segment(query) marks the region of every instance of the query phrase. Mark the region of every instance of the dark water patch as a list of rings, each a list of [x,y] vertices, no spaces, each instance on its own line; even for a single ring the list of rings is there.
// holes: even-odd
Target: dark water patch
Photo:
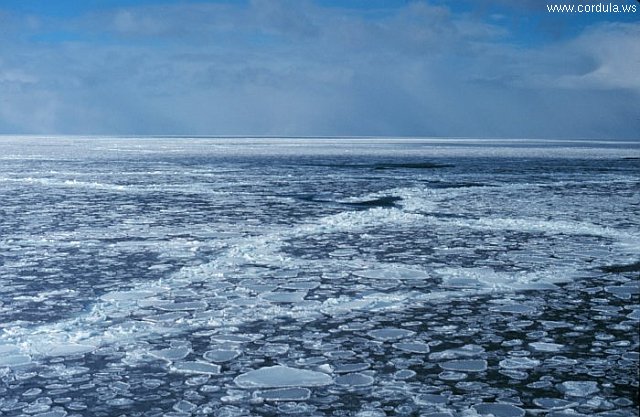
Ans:
[[[460,182],[453,182],[440,181],[436,182],[429,182],[429,187],[436,189],[455,189],[460,188],[481,187],[494,187],[496,186],[487,183],[477,182],[464,181]]]
[[[392,207],[397,207],[396,202],[401,201],[403,198],[396,196],[385,196],[380,198],[374,199],[355,202],[341,203],[348,206],[367,209],[370,208],[381,207],[385,208]]]
[[[409,162],[403,163],[381,162],[379,163],[365,163],[361,164],[357,163],[343,163],[325,164],[313,164],[313,166],[319,166],[332,168],[345,169],[353,168],[354,169],[390,170],[395,169],[427,169],[450,168],[455,166],[451,164],[427,162],[419,162],[413,163]]]
[[[297,199],[305,202],[327,204],[337,206],[335,207],[345,206],[362,209],[368,209],[378,207],[388,208],[393,207],[397,207],[396,203],[403,198],[396,196],[385,196],[378,198],[359,201],[354,201],[344,202],[329,199],[309,194],[311,195],[306,195],[296,196]]]
[[[391,163],[377,164],[373,167],[375,170],[398,169],[426,169],[445,168],[449,168],[454,166],[450,164],[443,164],[427,162],[422,162],[420,163]]]
[[[326,202],[326,200],[320,200],[316,199],[316,196],[312,194],[307,194],[309,195],[302,195],[292,196],[294,197],[301,201],[308,202]]]
[[[601,271],[608,273],[619,273],[636,272],[640,272],[640,261],[631,264],[623,265],[612,265],[601,267]]]
[[[451,219],[468,219],[471,217],[470,216],[463,214],[458,213],[436,212],[419,212],[418,210],[417,214],[422,214],[427,215],[434,218]]]

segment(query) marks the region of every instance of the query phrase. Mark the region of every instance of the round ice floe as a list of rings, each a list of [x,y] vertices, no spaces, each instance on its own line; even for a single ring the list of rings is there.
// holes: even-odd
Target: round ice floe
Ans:
[[[482,346],[470,344],[457,348],[449,349],[444,351],[431,353],[428,357],[432,360],[442,360],[449,359],[466,358],[478,356],[486,351]]]
[[[240,388],[268,388],[322,386],[331,384],[333,380],[329,375],[319,372],[293,368],[285,366],[277,365],[278,366],[265,367],[242,374],[235,378],[234,381]]]
[[[612,286],[606,286],[604,290],[620,298],[627,299],[633,294],[640,294],[640,285],[634,285],[624,284],[626,285]]]
[[[370,368],[370,364],[366,363],[352,363],[348,364],[336,365],[334,368],[334,372],[337,373],[348,373],[365,370]]]
[[[289,291],[275,292],[260,293],[260,298],[264,299],[271,302],[278,303],[294,303],[303,301],[305,296],[307,295],[307,291]]]
[[[356,271],[352,274],[359,277],[370,279],[397,280],[425,280],[429,278],[429,275],[423,271],[419,270],[404,268],[381,268],[377,269],[371,269]]]
[[[190,413],[196,409],[197,407],[196,405],[188,401],[184,400],[179,400],[173,407],[174,410],[181,413]]]
[[[589,413],[589,415],[581,413],[576,412],[573,410],[560,410],[556,411],[552,411],[548,413],[545,417],[588,417],[594,415]],[[600,417],[619,417],[620,414],[615,412],[603,412],[596,414]]]
[[[479,360],[453,360],[438,364],[443,369],[451,371],[474,372],[481,372],[487,370],[487,361],[478,359]]]
[[[585,397],[591,394],[598,392],[599,390],[597,382],[593,381],[567,381],[560,384],[559,389],[567,395],[577,397]]]
[[[452,416],[454,415],[449,412],[434,412],[436,413],[432,413],[424,414],[424,417],[454,417]]]
[[[169,361],[179,360],[183,359],[191,353],[191,348],[184,346],[179,347],[174,347],[160,350],[156,351],[151,351],[150,354],[155,357]]]
[[[98,348],[96,346],[83,344],[69,343],[47,343],[37,347],[37,350],[41,353],[48,356],[68,356],[85,354],[94,351]]]
[[[490,308],[490,311],[497,312],[517,314],[530,314],[535,312],[536,310],[534,307],[526,305],[518,304],[504,304],[506,305],[495,306]]]
[[[536,367],[541,364],[539,360],[531,359],[524,357],[517,357],[513,358],[508,358],[503,360],[499,362],[499,367],[506,369],[531,369]]]
[[[430,347],[426,343],[414,342],[410,342],[408,343],[393,343],[393,347],[400,350],[413,353],[430,353]]]
[[[561,399],[555,398],[537,398],[533,400],[534,404],[540,407],[547,409],[560,409],[565,408],[576,405],[576,402],[569,401]]]
[[[445,380],[448,381],[458,381],[466,379],[468,376],[467,374],[463,372],[449,371],[444,371],[439,374],[438,375],[439,379]]]
[[[335,379],[335,384],[343,386],[357,387],[366,386],[372,385],[374,381],[374,377],[360,373],[350,373],[352,374],[341,375]]]
[[[370,331],[366,334],[378,340],[382,340],[386,341],[391,340],[396,340],[411,336],[415,334],[415,332],[410,330],[405,329],[391,328],[386,328],[382,329],[378,329]]]
[[[35,414],[33,417],[63,417],[67,416],[68,413],[64,410],[51,410],[53,411],[42,412],[44,413]]]
[[[558,352],[564,348],[564,345],[560,344],[553,343],[539,342],[528,343],[530,347],[537,351],[546,352]]]
[[[358,255],[358,251],[354,249],[337,249],[329,253],[329,256],[338,258],[343,257],[351,257],[357,255]]]
[[[210,338],[212,342],[224,343],[239,344],[247,343],[255,341],[259,339],[263,338],[263,336],[258,334],[217,334],[219,335],[214,335]]]
[[[226,362],[234,359],[240,355],[242,351],[234,350],[219,349],[217,350],[211,350],[204,353],[203,357],[207,360],[214,362]]]
[[[184,373],[199,374],[203,374],[212,375],[220,373],[220,366],[204,362],[196,361],[185,361],[183,362],[178,362],[172,365],[171,369],[175,372]]]
[[[394,373],[393,377],[396,379],[400,380],[404,380],[412,378],[416,375],[416,372],[412,370],[408,369],[403,369]]]
[[[316,288],[320,286],[320,282],[316,281],[295,281],[293,282],[289,282],[280,286],[280,287],[284,289],[297,290],[311,290]]]
[[[177,303],[172,301],[165,301],[161,302],[154,302],[152,306],[160,310],[173,312],[176,311],[184,311],[203,310],[207,308],[208,304],[203,301],[197,301],[181,302]]]
[[[523,409],[510,404],[494,403],[485,403],[481,404],[477,404],[472,407],[481,415],[492,415],[495,417],[521,417],[525,415],[525,411]]]
[[[553,283],[541,282],[526,282],[524,283],[515,283],[511,285],[514,290],[520,290],[524,291],[529,290],[533,291],[550,290],[557,290],[561,288]]]
[[[442,405],[447,403],[449,399],[445,396],[436,394],[419,394],[414,397],[414,402],[418,405]]]
[[[6,344],[8,345],[0,345],[0,357],[7,355],[11,355],[20,353],[20,348],[14,345],[10,345]]]
[[[6,355],[0,356],[0,367],[15,367],[27,365],[31,363],[31,356],[24,354],[12,354],[10,355]]]
[[[640,320],[640,309],[634,309],[633,311],[626,316],[627,317],[632,320]]]
[[[137,300],[147,298],[152,296],[156,294],[155,292],[145,290],[137,291],[131,290],[133,291],[115,291],[104,294],[100,298],[105,301],[115,302],[122,301],[126,301]]]
[[[372,409],[370,410],[364,410],[360,411],[355,414],[355,417],[386,417],[387,413],[384,411],[380,409]]]
[[[282,389],[277,389],[265,391],[260,391],[256,392],[255,396],[263,399],[267,401],[304,401],[310,398],[311,391],[307,388],[280,388]]]

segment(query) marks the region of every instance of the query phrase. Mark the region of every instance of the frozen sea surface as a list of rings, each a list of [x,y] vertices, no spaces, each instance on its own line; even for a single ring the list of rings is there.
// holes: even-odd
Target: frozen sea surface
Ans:
[[[0,137],[0,416],[110,416],[392,416],[580,416],[621,417],[637,415],[640,305],[640,145],[636,143],[386,139],[54,138]]]

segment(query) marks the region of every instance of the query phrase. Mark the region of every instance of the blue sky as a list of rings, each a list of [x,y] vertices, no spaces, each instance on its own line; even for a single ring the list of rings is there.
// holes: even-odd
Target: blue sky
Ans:
[[[248,0],[244,1],[126,0],[3,0],[0,4],[0,133],[66,134],[287,135],[344,135],[607,139],[640,139],[640,4],[634,0],[615,0],[616,5],[638,5],[637,13],[548,14],[545,0],[342,0]],[[597,4],[597,1],[577,0],[575,4]]]

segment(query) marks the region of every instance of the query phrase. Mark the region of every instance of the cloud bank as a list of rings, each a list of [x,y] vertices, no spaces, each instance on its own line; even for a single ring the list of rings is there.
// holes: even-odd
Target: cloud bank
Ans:
[[[640,22],[601,20],[582,26],[568,36],[532,41],[524,32],[515,30],[507,7],[501,14],[455,8],[448,2],[410,2],[387,8],[345,8],[318,2],[283,0],[256,0],[248,2],[163,2],[85,10],[78,14],[63,16],[0,9],[0,133],[93,134],[304,135],[457,136],[482,137],[624,139],[638,140],[640,129],[640,42]]]

